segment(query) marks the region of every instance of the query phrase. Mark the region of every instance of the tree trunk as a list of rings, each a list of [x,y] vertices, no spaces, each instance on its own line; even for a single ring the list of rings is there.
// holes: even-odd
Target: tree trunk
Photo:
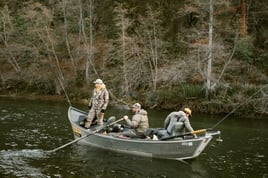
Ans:
[[[10,58],[7,58],[8,62],[10,63],[17,73],[21,73],[21,69],[17,61],[16,60],[15,56],[13,54],[9,48],[9,46],[7,42],[3,37],[2,40],[3,41],[5,46],[7,50],[10,55]]]
[[[129,22],[127,18],[126,17],[127,10],[123,8],[123,6],[122,4],[118,4],[118,5],[115,9],[116,14],[117,12],[116,23],[116,27],[117,25],[120,30],[119,39],[119,44],[121,49],[120,52],[122,54],[118,54],[122,57],[122,74],[123,80],[122,93],[127,96],[129,96],[129,89],[128,70],[128,66],[127,62],[128,58],[127,55],[130,49],[129,50],[128,42],[129,42],[126,30],[129,25]]]
[[[122,52],[123,64],[124,80],[125,87],[124,88],[125,91],[123,92],[127,95],[129,95],[129,87],[127,75],[126,59],[126,53],[125,49],[126,51],[125,36],[125,27],[124,18],[124,14],[122,14],[122,25],[121,29],[122,37]]]
[[[66,45],[70,59],[72,63],[72,65],[75,75],[77,75],[77,71],[74,58],[71,51],[70,46],[70,44],[68,34],[68,27],[66,13],[66,0],[63,1],[63,7],[64,5],[63,9],[64,17],[64,23],[65,35],[65,39]]]
[[[206,89],[206,97],[209,101],[210,99],[211,92],[211,88],[212,70],[212,47],[213,31],[213,0],[210,0],[209,17],[209,35],[208,52],[208,57],[207,66]]]
[[[158,67],[158,53],[156,35],[156,31],[154,21],[151,23],[153,23],[153,51],[154,55],[152,57],[154,70],[153,75],[153,90],[155,93],[157,85]],[[152,19],[154,20],[154,18],[152,14]]]
[[[1,36],[0,34],[0,37],[2,40],[10,56],[10,58],[7,58],[8,62],[10,63],[17,73],[20,73],[21,71],[21,69],[17,61],[10,48],[8,43],[9,35],[9,31],[8,29],[12,30],[12,24],[11,22],[8,8],[6,8],[5,11],[2,11],[2,19],[3,27],[2,25],[3,32]]]
[[[82,36],[83,34],[84,43],[86,50],[87,54],[86,65],[85,72],[86,82],[89,82],[89,70],[90,66],[92,67],[96,75],[99,76],[98,73],[95,68],[92,62],[93,56],[93,30],[92,32],[93,24],[92,19],[93,13],[93,9],[92,0],[90,0],[90,7],[89,11],[90,17],[90,36],[89,38],[90,42],[88,43],[87,37],[86,35],[84,23],[83,16],[83,10],[82,1],[80,0],[80,25]]]
[[[244,37],[246,34],[246,9],[245,0],[241,0],[241,10],[240,25],[240,37]]]

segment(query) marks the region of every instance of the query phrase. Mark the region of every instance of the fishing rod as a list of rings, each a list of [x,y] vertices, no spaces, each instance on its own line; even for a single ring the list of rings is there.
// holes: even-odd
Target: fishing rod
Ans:
[[[58,76],[57,79],[58,79],[61,86],[63,90],[69,104],[69,106],[73,106],[71,104],[71,102],[65,88],[60,78]]]
[[[224,117],[210,128],[210,129],[214,129],[216,127],[221,123],[232,114],[240,107],[254,96],[262,90],[268,86],[267,84],[265,85],[258,90],[254,93],[242,103],[238,104],[233,110]]]
[[[207,130],[210,130],[208,129],[198,129],[200,130],[196,130],[189,132],[187,132],[182,134],[171,136],[169,136],[165,137],[159,139],[161,140],[167,140],[175,138],[184,136],[189,135],[193,135],[205,133]]]
[[[191,132],[187,132],[183,134],[176,135],[162,138],[159,140],[166,140],[175,138],[188,135],[191,135],[203,133],[207,131],[213,130],[216,127],[232,114],[240,107],[254,96],[262,90],[268,86],[267,84],[266,84],[254,93],[242,103],[241,103],[238,105],[229,113],[219,121],[211,127],[210,128],[197,130]],[[223,141],[220,137],[220,135],[218,139],[216,139],[217,142],[221,142]]]

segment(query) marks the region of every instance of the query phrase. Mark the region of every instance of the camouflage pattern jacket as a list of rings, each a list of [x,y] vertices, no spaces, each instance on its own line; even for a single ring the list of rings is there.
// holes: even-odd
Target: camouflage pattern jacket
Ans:
[[[89,106],[92,108],[90,109],[97,110],[106,110],[107,107],[109,102],[109,94],[106,88],[104,87],[99,90],[96,89],[96,87],[93,91],[93,93],[89,103]]]

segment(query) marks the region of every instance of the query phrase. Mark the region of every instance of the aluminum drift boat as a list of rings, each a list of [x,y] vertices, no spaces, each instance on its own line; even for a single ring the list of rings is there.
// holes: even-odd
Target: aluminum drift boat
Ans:
[[[80,139],[77,143],[85,143],[91,146],[113,151],[129,154],[148,157],[179,160],[195,158],[199,156],[209,143],[212,140],[213,136],[220,135],[220,131],[207,131],[201,135],[196,138],[191,137],[182,139],[181,137],[174,138],[165,140],[141,139],[135,139],[131,138],[120,137],[120,132],[111,132],[107,133],[102,130],[99,132],[93,132],[96,130],[96,126],[93,126],[88,130],[81,126],[80,125],[80,120],[86,118],[87,113],[73,107],[69,107],[68,113],[68,117],[70,121],[75,139]]]

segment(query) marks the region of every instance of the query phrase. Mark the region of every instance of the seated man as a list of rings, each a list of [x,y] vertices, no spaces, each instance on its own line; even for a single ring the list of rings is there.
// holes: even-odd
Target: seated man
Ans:
[[[145,138],[145,133],[149,126],[148,118],[146,110],[142,109],[141,110],[141,105],[138,103],[134,103],[136,104],[132,105],[132,112],[135,114],[132,116],[132,120],[128,119],[128,116],[124,116],[124,120],[126,121],[127,125],[131,127],[131,129],[127,130],[122,133],[123,136],[125,136],[133,138]]]
[[[189,118],[190,116],[191,118],[191,111],[189,108],[185,108],[183,111],[179,111],[171,112],[166,118],[164,122],[164,127],[171,136],[178,135],[185,133],[185,129],[187,129],[188,132],[190,132],[194,131],[190,123]],[[195,135],[194,135],[195,137],[197,136]]]

